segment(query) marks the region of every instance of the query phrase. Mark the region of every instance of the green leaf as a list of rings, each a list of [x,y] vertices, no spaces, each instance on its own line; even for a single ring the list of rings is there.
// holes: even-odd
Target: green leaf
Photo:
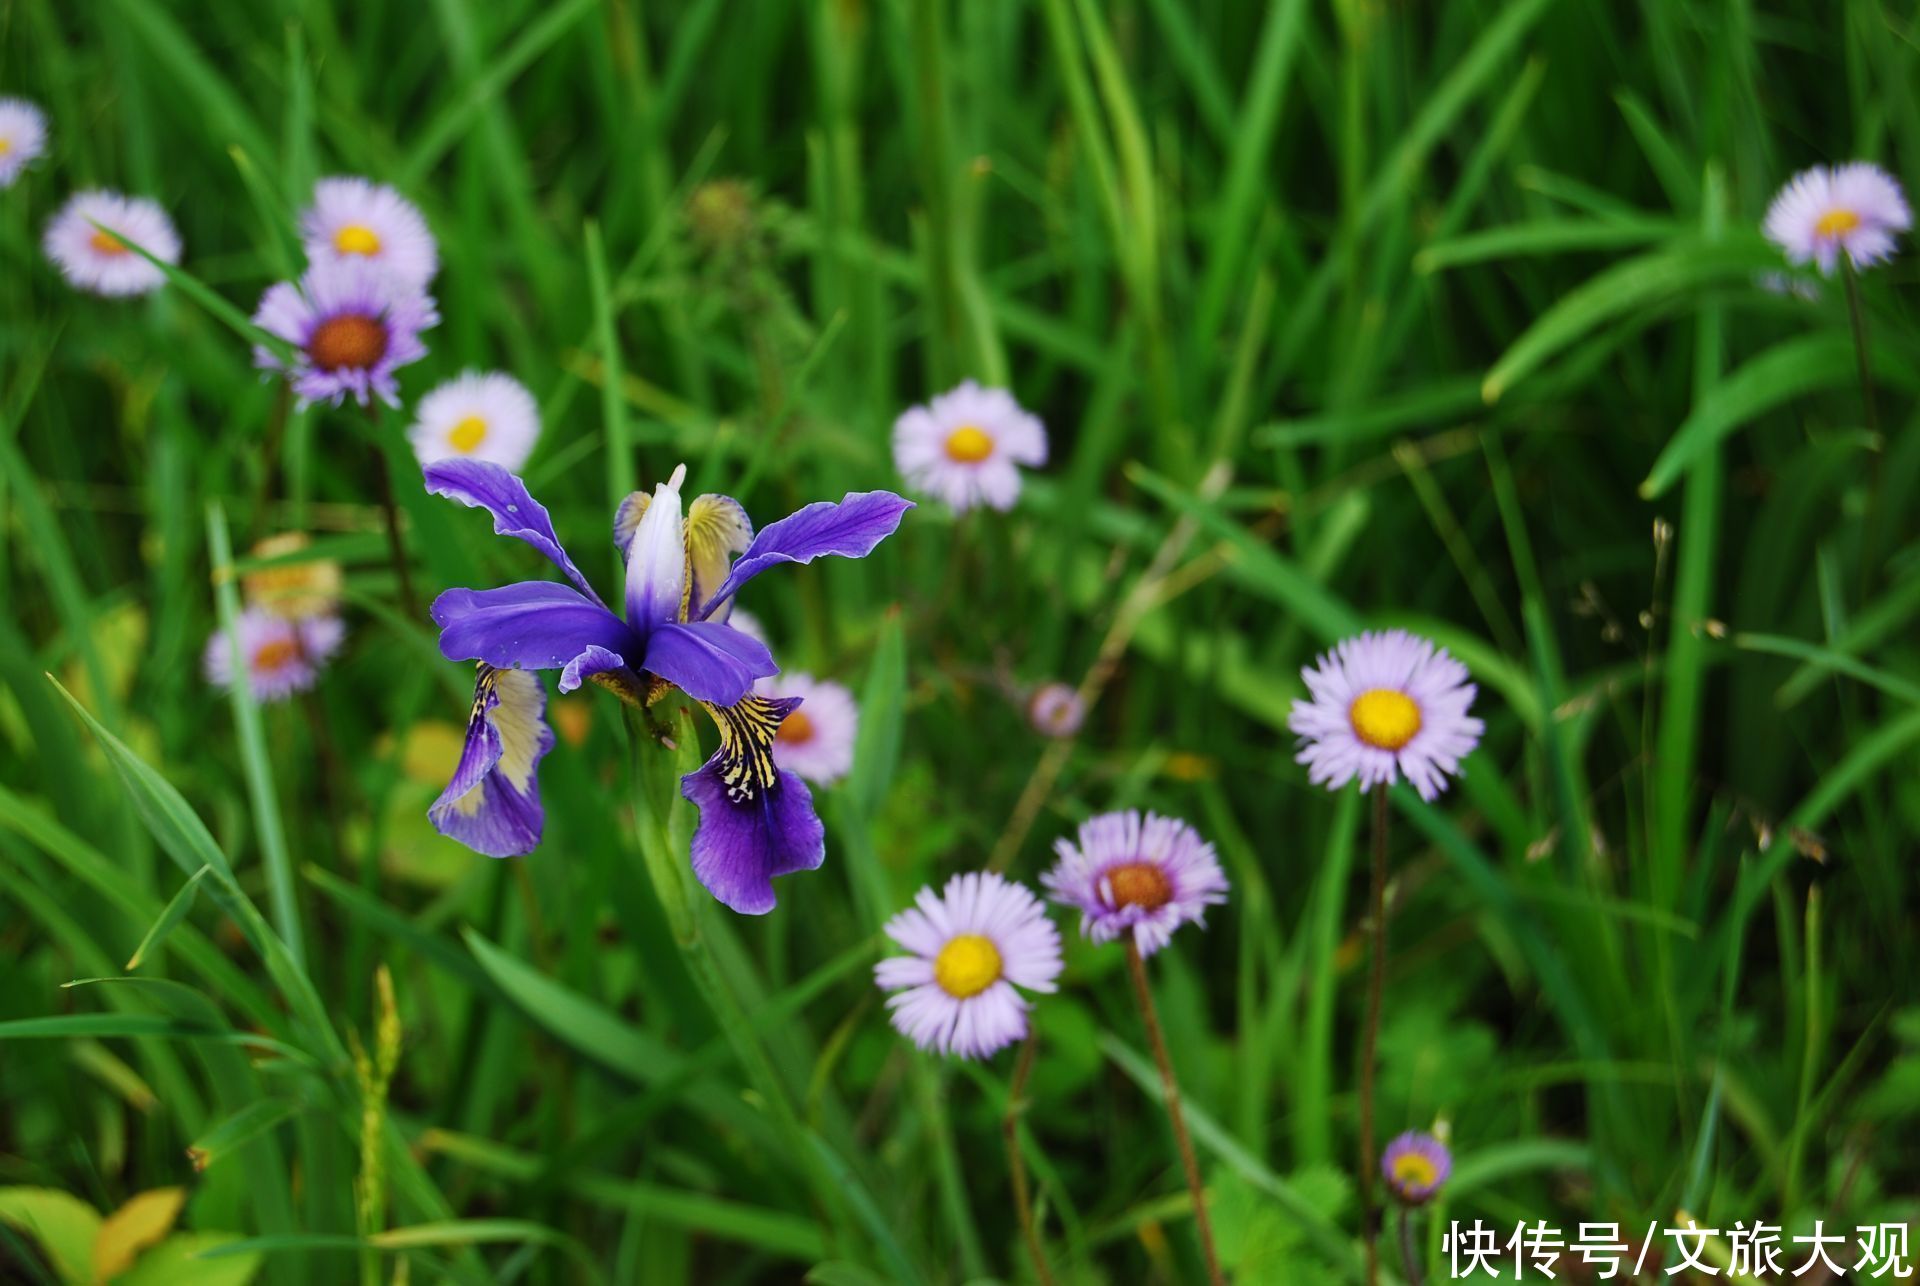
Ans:
[[[200,881],[213,867],[204,865],[187,880],[170,900],[124,967],[129,971],[137,970],[145,958],[162,944],[192,908]]]
[[[248,1286],[258,1273],[262,1260],[260,1254],[243,1252],[213,1261],[205,1258],[207,1252],[239,1241],[234,1233],[189,1231],[178,1232],[141,1254],[131,1270],[115,1278],[111,1286]]]

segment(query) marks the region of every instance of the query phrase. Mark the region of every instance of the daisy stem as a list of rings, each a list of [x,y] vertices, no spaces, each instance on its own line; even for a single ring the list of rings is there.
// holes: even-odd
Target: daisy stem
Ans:
[[[1423,1279],[1416,1254],[1409,1209],[1402,1207],[1398,1213],[1399,1241],[1403,1266],[1409,1286],[1422,1286]]]
[[[1376,1049],[1381,1016],[1387,941],[1386,896],[1388,813],[1387,789],[1383,784],[1376,786],[1373,815],[1369,911],[1372,931],[1367,1006],[1359,1074],[1360,1180],[1361,1207],[1369,1286],[1377,1286],[1379,1274],[1378,1227],[1374,1196],[1375,1149],[1374,1114]]]
[[[1177,1082],[1150,990],[1143,960],[1134,937],[1129,933],[1124,940],[1130,976],[1162,1082],[1164,1100],[1193,1201],[1195,1223],[1210,1281],[1215,1286],[1224,1286],[1225,1280],[1216,1253],[1201,1174],[1186,1124]]]
[[[1863,405],[1863,420],[1869,434],[1875,437],[1866,505],[1861,534],[1861,589],[1864,594],[1871,575],[1878,515],[1881,467],[1885,444],[1878,441],[1879,430],[1864,309],[1860,295],[1857,273],[1850,260],[1845,260],[1842,271],[1854,344]]]
[[[379,440],[379,411],[372,401],[365,404],[370,429],[369,444],[374,457],[373,469],[385,522],[391,564],[396,574],[400,605],[408,620],[419,621],[420,613],[403,540],[388,460]]]
[[[1034,1267],[1037,1279],[1044,1286],[1054,1286],[1055,1281],[1045,1255],[1043,1243],[1034,1219],[1028,1178],[1018,1136],[1018,1123],[1027,1106],[1025,1096],[1026,1086],[1036,1054],[1037,1036],[1031,1030],[1022,1045],[1008,1092],[1007,1105],[1002,1122],[1016,1212],[1029,1255]]]

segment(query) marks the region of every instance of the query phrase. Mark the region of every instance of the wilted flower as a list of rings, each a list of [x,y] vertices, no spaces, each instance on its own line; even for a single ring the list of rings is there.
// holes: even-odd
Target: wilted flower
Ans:
[[[332,559],[316,558],[281,563],[244,573],[240,581],[249,606],[292,620],[333,614],[337,609],[343,581],[340,565]],[[252,558],[263,560],[278,559],[304,551],[312,544],[307,534],[300,532],[285,532],[259,541],[252,550]]]
[[[1080,825],[1076,843],[1065,838],[1054,841],[1058,862],[1041,880],[1055,901],[1082,911],[1081,932],[1097,944],[1111,941],[1130,931],[1141,956],[1151,955],[1166,944],[1177,927],[1190,922],[1204,925],[1205,908],[1225,902],[1229,886],[1213,847],[1181,820],[1131,810],[1097,815]]]
[[[1054,680],[1041,685],[1032,692],[1026,703],[1026,713],[1032,728],[1046,736],[1060,738],[1073,736],[1079,731],[1085,716],[1085,705],[1074,686]]]
[[[897,993],[887,1000],[894,1026],[921,1048],[980,1060],[1027,1035],[1029,1003],[1016,988],[1051,993],[1062,967],[1060,936],[1032,891],[991,871],[954,876],[939,895],[929,886],[918,893],[915,907],[900,912],[884,926],[888,936],[912,954],[884,959],[874,968],[877,985]]]
[[[798,698],[803,704],[789,712],[778,728],[771,750],[775,764],[817,785],[829,785],[845,776],[851,769],[858,726],[858,709],[851,692],[844,685],[799,672],[757,681],[754,691],[765,698]],[[732,628],[739,629],[736,617]]]
[[[11,187],[26,167],[44,153],[47,139],[45,114],[34,104],[20,98],[0,97],[0,188]]]
[[[1864,162],[1853,162],[1835,168],[1816,166],[1797,174],[1775,197],[1762,224],[1765,235],[1782,248],[1789,260],[1797,265],[1813,261],[1824,275],[1832,275],[1843,250],[1855,268],[1863,268],[1892,257],[1896,234],[1907,231],[1912,221],[1909,206],[1897,181],[1880,167]]]
[[[1404,775],[1425,801],[1435,799],[1478,741],[1485,725],[1466,714],[1476,693],[1465,666],[1429,641],[1395,628],[1344,640],[1302,674],[1312,700],[1293,702],[1288,726],[1303,739],[1296,761],[1309,766],[1309,779],[1337,790],[1357,776],[1364,791]]]
[[[1408,1205],[1420,1205],[1431,1199],[1450,1176],[1452,1162],[1449,1150],[1434,1136],[1426,1133],[1410,1131],[1399,1135],[1388,1144],[1382,1155],[1381,1170],[1388,1188],[1398,1200]]]
[[[1040,466],[1047,459],[1047,435],[1039,419],[1022,409],[1007,390],[982,387],[970,379],[924,406],[911,407],[896,420],[892,434],[895,464],[910,485],[936,495],[958,513],[982,504],[1000,510],[1012,508],[1021,488],[1020,466]]]
[[[257,701],[278,701],[314,686],[320,667],[338,651],[344,636],[344,626],[337,616],[320,616],[295,622],[256,607],[243,611],[234,622],[247,682]],[[228,633],[217,630],[208,643],[203,657],[205,675],[215,686],[228,687],[233,681],[233,649]]]
[[[438,272],[437,246],[421,212],[392,188],[358,177],[329,177],[316,182],[312,204],[300,214],[300,234],[311,265],[361,260],[385,270],[402,282],[424,289]]]
[[[165,284],[166,273],[129,247],[135,244],[161,262],[172,264],[179,260],[181,244],[170,218],[156,202],[108,191],[92,190],[76,193],[52,217],[43,236],[45,251],[73,287],[106,296],[129,296],[150,293]]]
[[[427,354],[419,333],[440,321],[434,301],[423,291],[364,261],[352,258],[313,266],[296,283],[278,282],[265,293],[253,319],[256,324],[294,347],[290,364],[265,346],[255,348],[255,362],[261,369],[286,371],[302,404],[324,401],[337,405],[349,394],[364,407],[375,395],[390,405],[398,405],[395,371]]]
[[[439,385],[420,399],[415,409],[416,421],[407,432],[416,455],[423,465],[444,459],[469,458],[488,461],[514,472],[521,468],[530,456],[540,434],[539,410],[531,393],[515,379],[503,373],[469,371]]]
[[[682,792],[702,814],[691,844],[693,872],[716,898],[736,911],[759,915],[775,906],[772,877],[821,865],[825,836],[805,783],[775,763],[772,748],[783,719],[801,703],[795,698],[771,699],[753,694],[753,683],[779,672],[767,648],[722,622],[725,606],[739,587],[777,563],[805,563],[826,555],[863,557],[895,529],[910,503],[886,492],[852,493],[838,503],[814,503],[754,534],[739,503],[722,496],[698,496],[684,512],[680,492],[684,465],[649,495],[635,493],[619,506],[614,537],[627,558],[624,620],[603,603],[557,540],[550,517],[519,478],[496,465],[464,458],[426,465],[427,490],[492,513],[496,533],[522,540],[550,558],[572,585],[533,580],[490,590],[452,589],[431,606],[445,657],[483,662],[472,720],[484,719],[488,685],[499,686],[498,670],[559,670],[563,694],[591,679],[637,706],[675,685],[705,708],[721,732],[719,749],[699,770],[682,778]],[[540,838],[536,815],[512,853],[528,852]]]

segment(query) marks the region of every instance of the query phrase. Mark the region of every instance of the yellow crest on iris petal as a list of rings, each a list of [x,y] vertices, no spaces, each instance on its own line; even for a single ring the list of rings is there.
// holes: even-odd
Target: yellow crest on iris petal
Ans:
[[[694,499],[688,509],[685,525],[689,568],[687,599],[683,604],[683,617],[694,602],[704,603],[726,578],[732,556],[745,552],[752,538],[752,526],[743,508],[730,497],[706,493]],[[731,603],[716,610],[711,619],[724,621]]]

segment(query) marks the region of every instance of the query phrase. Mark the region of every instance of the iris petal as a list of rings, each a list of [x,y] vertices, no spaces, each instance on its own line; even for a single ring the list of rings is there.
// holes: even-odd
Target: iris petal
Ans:
[[[769,748],[780,723],[799,702],[792,698],[777,700],[751,696],[730,706],[705,705],[720,729],[720,747],[701,769],[682,778],[682,794],[700,809],[700,820],[692,841],[692,864],[696,877],[721,903],[742,914],[764,914],[776,906],[773,877],[818,868],[824,860],[824,829],[813,807],[810,792],[799,778],[774,766]]]
[[[423,468],[428,492],[445,496],[468,506],[486,509],[494,518],[496,533],[524,541],[545,555],[594,603],[599,604],[601,600],[561,546],[547,510],[532,498],[522,480],[499,465],[477,459],[465,458],[435,462]]]
[[[551,581],[520,582],[492,590],[451,589],[441,594],[432,605],[431,616],[441,628],[440,651],[450,660],[479,660],[500,668],[558,669],[590,647],[597,646],[622,655],[637,655],[640,647],[628,627],[602,605],[587,600],[571,588]]]
[[[746,582],[776,563],[808,563],[821,556],[863,557],[896,530],[906,511],[914,507],[913,503],[887,491],[848,493],[841,502],[815,502],[762,529],[703,607],[708,617]]]
[[[697,700],[727,707],[747,695],[755,680],[778,673],[778,667],[765,645],[738,630],[715,621],[657,625],[648,639],[643,668],[677,686]]]
[[[556,742],[543,716],[547,697],[538,678],[524,671],[501,670],[482,663],[478,671],[475,696],[462,756],[446,789],[427,812],[436,830],[485,855],[497,857],[519,856],[531,851],[540,842],[545,818],[537,780],[538,764]]]
[[[685,619],[698,620],[705,616],[705,605],[728,576],[731,557],[748,549],[754,533],[751,522],[742,506],[730,497],[707,493],[693,500],[687,511],[686,532],[691,588]],[[711,617],[717,621],[724,621],[731,607],[730,601],[719,603]]]

